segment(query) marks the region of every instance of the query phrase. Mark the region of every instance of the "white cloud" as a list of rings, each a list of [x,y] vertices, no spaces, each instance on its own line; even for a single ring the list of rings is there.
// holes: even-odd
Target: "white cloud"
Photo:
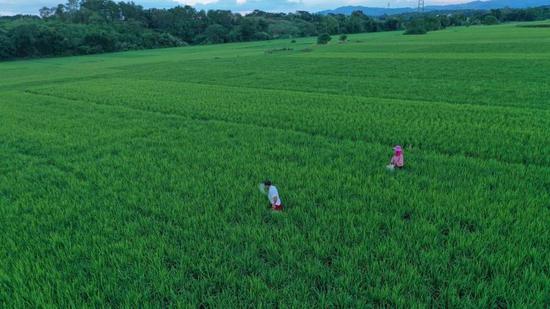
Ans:
[[[188,5],[195,6],[200,9],[226,9],[236,11],[251,11],[255,9],[259,9],[267,11],[287,11],[303,10],[316,11],[326,9],[333,9],[341,6],[350,5],[356,5],[380,7],[386,7],[389,1],[390,7],[414,7],[418,0],[133,0],[136,4],[140,4],[147,8],[155,7],[160,8],[170,8],[179,5]],[[53,7],[61,3],[65,3],[67,0],[0,0],[0,15],[27,14],[38,14],[38,10],[44,6]],[[426,0],[426,5],[440,4],[461,3],[472,1],[473,0]]]
[[[180,4],[194,6],[198,4],[206,5],[211,4],[217,3],[219,1],[217,0],[176,0],[174,1]]]

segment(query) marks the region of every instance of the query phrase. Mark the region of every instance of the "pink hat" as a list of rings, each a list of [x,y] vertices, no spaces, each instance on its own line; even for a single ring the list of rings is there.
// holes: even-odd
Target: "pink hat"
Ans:
[[[403,151],[401,146],[399,145],[396,146],[392,149],[398,154],[403,152],[401,151]]]

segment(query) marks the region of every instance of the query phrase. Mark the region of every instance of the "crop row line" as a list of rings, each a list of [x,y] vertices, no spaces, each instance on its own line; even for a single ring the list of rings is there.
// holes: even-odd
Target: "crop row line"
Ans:
[[[77,82],[94,80],[98,79],[107,78],[119,73],[110,72],[112,73],[108,73],[93,75],[77,77],[68,77],[57,79],[50,80],[44,81],[46,80],[25,81],[23,82],[5,85],[0,85],[0,90],[20,90],[22,87],[24,91],[28,91],[24,88],[28,87],[41,86],[46,86],[69,82]]]
[[[485,60],[489,59],[508,60],[522,59],[533,60],[547,60],[550,58],[547,54],[541,53],[500,53],[496,54],[478,53],[470,53],[466,52],[462,53],[455,53],[450,56],[444,53],[425,53],[421,52],[411,53],[397,53],[391,56],[378,52],[363,53],[357,52],[329,52],[325,53],[318,53],[313,56],[301,54],[293,54],[288,57],[302,58],[309,57],[321,59],[339,59],[343,58],[350,59],[429,59],[462,60]]]
[[[0,90],[11,90],[29,87],[40,86],[46,86],[69,82],[75,82],[101,79],[111,77],[115,77],[122,72],[112,72],[108,73],[81,77],[70,77],[46,81],[37,81],[25,82],[2,86],[0,86]],[[428,104],[435,103],[455,107],[459,105],[467,107],[494,109],[523,110],[542,111],[546,112],[548,110],[542,107],[526,106],[502,105],[492,105],[465,103],[453,103],[445,101],[418,99],[399,98],[399,101],[410,102],[417,104]],[[209,85],[219,87],[224,87],[232,89],[239,89],[260,90],[285,93],[308,94],[314,94],[318,95],[321,93],[311,91],[303,90],[281,89],[265,87],[237,86],[206,82],[172,81],[180,84],[199,85]],[[382,99],[385,100],[398,100],[393,97],[370,96],[343,94],[337,94],[330,92],[322,92],[323,95],[353,98]],[[138,80],[158,82],[159,81],[148,78],[131,78]]]
[[[331,141],[347,141],[357,143],[357,142],[380,147],[386,147],[387,145],[375,142],[367,142],[365,141],[323,134],[314,134],[304,130],[285,128],[275,128],[261,125],[254,123],[247,123],[216,118],[211,118],[191,116],[185,116],[180,114],[146,110],[138,108],[121,105],[116,105],[106,104],[87,99],[84,100],[71,98],[67,98],[51,94],[46,94],[30,91],[26,91],[26,93],[36,96],[40,96],[56,98],[81,103],[90,103],[99,106],[111,108],[116,108],[150,114],[170,117],[201,122],[214,122],[242,126],[247,126],[260,129],[271,129],[280,130],[288,132],[292,132],[309,136],[321,137]],[[457,157],[463,157],[472,160],[483,160],[480,158],[475,156],[463,154],[458,154],[433,150],[429,151],[420,151],[430,153],[442,156]],[[525,168],[526,164],[501,160],[493,158],[494,161],[511,166],[521,166]],[[528,165],[547,170],[548,166],[531,163]]]
[[[283,89],[259,87],[241,86],[237,86],[204,82],[186,82],[170,80],[170,82],[186,85],[185,84],[191,85],[214,86],[222,88],[238,89],[259,90],[275,92],[287,93],[323,95],[340,98],[342,97],[353,98],[377,99],[391,101],[399,101],[410,102],[416,104],[431,104],[435,103],[452,107],[462,106],[465,107],[495,109],[506,109],[515,111],[520,110],[529,110],[539,112],[547,112],[548,110],[544,108],[540,108],[529,106],[492,105],[463,103],[453,103],[445,101],[441,101],[420,99],[413,99],[388,97],[372,96],[357,95],[341,94],[337,94],[329,92],[317,92],[302,90]],[[134,78],[131,80],[138,80],[158,83],[160,81],[147,78]]]

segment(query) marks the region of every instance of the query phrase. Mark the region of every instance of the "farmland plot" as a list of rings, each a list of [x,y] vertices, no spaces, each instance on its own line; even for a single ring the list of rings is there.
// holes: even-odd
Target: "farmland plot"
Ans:
[[[295,44],[280,41],[212,46],[6,63],[0,64],[0,302],[6,306],[244,306],[286,307],[291,306],[438,306],[467,307],[510,306],[543,307],[550,305],[550,134],[549,69],[550,30],[504,26],[451,29],[416,38],[390,33],[350,36],[350,43],[316,47],[309,38]],[[277,185],[288,209],[282,214],[272,214],[255,186],[267,177]],[[384,170],[394,144],[404,144],[407,168],[392,174]],[[264,53],[283,46],[294,49],[284,53]]]

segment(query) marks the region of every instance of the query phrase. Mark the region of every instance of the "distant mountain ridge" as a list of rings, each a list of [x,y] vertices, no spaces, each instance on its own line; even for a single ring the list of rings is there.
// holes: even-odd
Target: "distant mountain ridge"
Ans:
[[[550,0],[524,0],[520,1],[516,0],[492,0],[488,1],[475,1],[461,4],[445,5],[434,5],[425,7],[425,11],[442,11],[465,10],[488,10],[508,7],[511,8],[524,8],[550,5]],[[340,14],[349,15],[355,11],[361,11],[365,14],[371,16],[391,15],[416,12],[416,8],[409,7],[395,8],[367,7],[365,6],[343,6],[345,7],[340,7],[333,10],[325,10],[318,13],[326,15],[329,14]]]

